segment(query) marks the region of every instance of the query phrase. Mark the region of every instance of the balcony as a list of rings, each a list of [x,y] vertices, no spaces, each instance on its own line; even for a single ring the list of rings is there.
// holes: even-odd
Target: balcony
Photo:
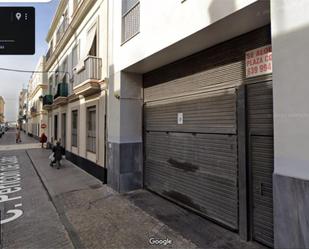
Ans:
[[[54,98],[53,104],[54,106],[63,105],[67,103],[68,89],[68,84],[66,83],[59,83],[57,87],[57,92]]]
[[[83,63],[77,66],[74,70],[74,86],[73,90],[75,95],[81,95],[86,96],[91,95],[97,93],[101,91],[101,78],[102,64],[102,60],[103,59],[92,56],[88,56],[83,62]]]
[[[52,108],[53,100],[53,96],[51,95],[45,95],[43,98],[43,109],[46,110],[51,110]]]
[[[69,21],[67,17],[64,17],[64,18],[58,29],[56,33],[56,43],[58,43],[61,39],[65,33],[69,25]]]

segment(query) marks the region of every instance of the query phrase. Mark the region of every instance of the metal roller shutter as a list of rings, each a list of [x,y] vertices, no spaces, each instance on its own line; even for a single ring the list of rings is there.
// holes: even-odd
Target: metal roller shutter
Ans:
[[[179,98],[175,98],[163,101],[158,101],[146,103],[145,110],[145,127],[147,131],[173,131],[203,133],[213,133],[236,134],[236,96],[235,89],[228,89],[230,90],[200,94]],[[177,114],[182,112],[184,120],[182,125],[177,124]]]
[[[247,86],[247,102],[249,142],[249,162],[251,171],[252,203],[252,231],[253,239],[271,247],[273,246],[273,206],[272,185],[273,163],[273,114],[272,81],[253,84]]]
[[[237,130],[237,86],[245,83],[245,69],[244,56],[247,51],[270,43],[269,26],[257,30],[206,50],[198,54],[148,73],[144,75],[144,135],[145,156],[144,169],[144,181],[145,187],[162,195],[234,230],[238,230],[238,173]],[[177,120],[180,115],[182,121]]]
[[[236,126],[236,98],[235,89],[215,94],[204,94],[176,100],[172,102],[159,102],[147,104],[145,108],[146,141],[145,184],[148,188],[185,205],[236,230],[238,223],[237,171],[237,147]],[[183,112],[184,125],[177,125],[177,112]]]

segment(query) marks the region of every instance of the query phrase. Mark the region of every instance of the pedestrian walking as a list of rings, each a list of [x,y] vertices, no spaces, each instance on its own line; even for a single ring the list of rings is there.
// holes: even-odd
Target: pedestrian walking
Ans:
[[[50,165],[52,168],[54,163],[55,163],[57,167],[57,169],[60,169],[61,165],[61,162],[60,164],[63,154],[64,156],[64,148],[62,147],[60,142],[59,141],[56,143],[56,147],[55,145],[52,150],[53,152],[54,159],[50,164]]]
[[[19,127],[17,127],[16,134],[16,143],[20,143],[21,142],[21,138],[20,131]]]
[[[47,141],[47,137],[44,132],[41,134],[40,140],[41,146],[41,148],[44,148],[44,143],[48,142]]]

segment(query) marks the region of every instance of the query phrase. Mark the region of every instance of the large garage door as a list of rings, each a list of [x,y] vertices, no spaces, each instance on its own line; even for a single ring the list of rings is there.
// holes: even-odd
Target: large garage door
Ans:
[[[252,184],[251,182],[252,212],[252,231],[253,239],[271,247],[273,246],[273,206],[272,185],[273,163],[273,109],[272,86],[272,81],[253,84],[247,86],[247,102],[249,142],[249,161],[250,167]]]
[[[239,225],[238,212],[238,182],[237,119],[237,87],[245,82],[245,67],[244,60],[246,51],[266,45],[270,42],[269,27],[265,27],[209,49],[179,62],[167,66],[144,75],[144,98],[145,102],[144,115],[144,131],[145,158],[144,181],[145,187],[162,195],[234,230],[238,229]]]
[[[145,183],[147,187],[163,195],[187,206],[234,229],[237,229],[238,216],[237,203],[237,147],[236,126],[236,97],[234,89],[214,94],[206,94],[196,95],[183,99],[172,99],[167,102],[146,103],[146,142]],[[179,123],[177,116],[183,116],[183,121]]]

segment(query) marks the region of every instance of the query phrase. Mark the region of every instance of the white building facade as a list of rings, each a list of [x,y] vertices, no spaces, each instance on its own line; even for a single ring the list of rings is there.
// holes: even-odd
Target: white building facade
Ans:
[[[47,54],[46,71],[48,71],[49,90],[49,94],[45,96],[44,108],[48,111],[48,140],[52,145],[57,141],[61,141],[67,152],[67,158],[74,162],[81,167],[102,180],[106,177],[105,171],[105,115],[107,63],[106,59],[107,49],[107,2],[102,0],[98,1],[75,1],[71,0],[67,1],[63,0],[60,3],[48,34],[47,39],[49,46],[49,50]]]

